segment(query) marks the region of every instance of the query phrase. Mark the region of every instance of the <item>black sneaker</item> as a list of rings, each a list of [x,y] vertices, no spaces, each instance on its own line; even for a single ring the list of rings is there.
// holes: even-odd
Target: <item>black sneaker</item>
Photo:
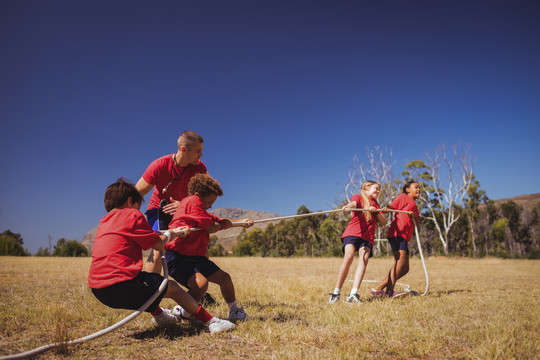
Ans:
[[[215,298],[210,294],[209,293],[205,293],[202,297],[200,302],[203,307],[207,307],[207,306],[215,304],[216,302]]]

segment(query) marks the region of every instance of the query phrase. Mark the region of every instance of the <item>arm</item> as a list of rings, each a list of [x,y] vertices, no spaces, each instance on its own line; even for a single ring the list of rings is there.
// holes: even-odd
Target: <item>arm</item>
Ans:
[[[242,220],[229,220],[230,224],[231,223],[230,227],[241,227],[248,228],[254,225],[254,221],[251,219],[246,219]]]
[[[161,231],[156,231],[160,238],[160,241],[153,246],[152,248],[156,250],[161,250],[165,244],[169,241],[176,239],[178,237],[184,238],[190,234],[190,228],[186,226],[184,226],[173,229]]]
[[[352,201],[348,203],[350,204],[345,205],[342,209],[344,213],[346,213],[350,212],[350,209],[357,208],[358,205],[356,201]]]
[[[221,222],[214,222],[213,224],[209,226],[202,230],[210,234],[217,232],[225,228]]]
[[[409,215],[418,226],[419,223],[419,216],[413,211],[409,211]]]
[[[135,187],[143,197],[149,192],[153,189],[154,185],[149,183],[141,177],[136,184]]]
[[[379,211],[378,210],[376,217],[377,220],[379,224],[383,226],[386,225],[387,221],[386,217]]]

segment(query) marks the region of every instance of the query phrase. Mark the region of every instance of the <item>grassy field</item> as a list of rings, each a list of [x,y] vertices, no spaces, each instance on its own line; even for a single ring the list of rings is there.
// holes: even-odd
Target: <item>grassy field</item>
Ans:
[[[240,324],[235,331],[213,335],[184,323],[173,329],[153,328],[149,314],[143,314],[117,331],[95,340],[60,351],[49,351],[38,358],[131,359],[304,359],[514,359],[540,359],[540,261],[524,260],[430,258],[426,261],[430,278],[430,291],[425,297],[413,296],[398,300],[370,298],[369,291],[374,283],[364,282],[360,290],[364,304],[354,305],[343,302],[333,305],[327,305],[328,293],[333,289],[341,259],[298,258],[290,259],[262,258],[215,258],[216,263],[232,275],[240,304],[246,305],[250,320]],[[87,288],[86,281],[90,258],[24,258],[0,257],[0,357],[25,351],[54,342],[86,336],[118,322],[131,312],[110,309],[100,304]],[[424,292],[425,279],[420,259],[411,259],[411,273],[400,281],[411,285],[412,289]],[[374,280],[382,278],[393,261],[389,258],[370,260],[365,279]],[[218,317],[226,317],[226,305],[221,301],[207,310]],[[161,305],[172,309],[173,302],[166,299]],[[211,285],[210,292],[219,296],[219,289]],[[352,282],[346,282],[343,292],[349,292]],[[357,262],[357,258],[350,273],[350,279]]]

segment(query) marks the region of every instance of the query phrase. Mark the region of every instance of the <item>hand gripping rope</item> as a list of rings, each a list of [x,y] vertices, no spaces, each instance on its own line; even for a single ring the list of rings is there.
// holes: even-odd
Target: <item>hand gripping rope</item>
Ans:
[[[130,315],[119,322],[107,328],[95,333],[78,339],[46,345],[23,353],[0,357],[0,360],[9,359],[22,359],[35,356],[46,351],[59,347],[73,345],[98,338],[117,329],[126,324],[134,319],[147,309],[164,290],[168,281],[168,270],[164,256],[162,251],[160,251],[160,255],[162,262],[164,275],[164,279],[156,292],[137,310]]]

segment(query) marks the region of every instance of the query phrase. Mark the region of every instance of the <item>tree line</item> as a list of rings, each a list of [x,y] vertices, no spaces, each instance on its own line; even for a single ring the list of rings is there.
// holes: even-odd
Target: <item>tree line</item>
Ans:
[[[421,215],[418,231],[423,252],[429,255],[480,257],[491,256],[506,258],[540,258],[540,203],[531,209],[527,209],[510,200],[497,206],[487,195],[473,173],[474,157],[467,147],[453,146],[449,152],[443,144],[434,154],[426,154],[426,160],[415,160],[406,164],[399,177],[394,177],[392,168],[395,164],[390,150],[377,147],[367,150],[367,164],[361,163],[355,155],[348,177],[348,181],[344,188],[343,201],[335,208],[339,208],[348,202],[352,194],[360,192],[360,187],[365,180],[375,180],[381,184],[381,191],[378,202],[382,206],[388,205],[401,191],[402,186],[408,179],[418,182],[422,190],[421,198],[416,201]],[[300,218],[269,225],[264,231],[258,228],[242,232],[232,250],[233,256],[342,256],[340,238],[349,220],[341,214],[331,214]],[[374,255],[390,255],[391,251],[385,240],[387,228],[378,227],[376,234],[377,241],[374,248]],[[416,241],[410,241],[409,246],[412,255],[419,253]],[[298,209],[298,214],[311,212],[304,205]],[[213,249],[216,255],[225,255],[225,251]],[[387,214],[389,226],[393,215]]]
[[[40,247],[34,256],[46,256],[69,257],[81,257],[89,255],[86,247],[76,240],[68,240],[64,238],[60,238],[57,242],[52,251],[47,248]],[[27,249],[23,247],[24,243],[23,239],[20,234],[7,230],[0,234],[0,256],[31,256],[31,253]]]
[[[423,252],[429,255],[480,257],[491,256],[506,258],[540,258],[540,202],[530,210],[510,201],[496,205],[480,187],[480,183],[473,173],[474,158],[468,147],[452,146],[449,151],[443,144],[432,154],[427,153],[425,159],[406,163],[399,176],[394,176],[392,153],[391,149],[376,147],[367,150],[365,165],[354,156],[341,199],[335,208],[340,208],[349,201],[352,194],[359,193],[364,180],[375,180],[382,186],[378,201],[381,207],[389,204],[401,192],[401,188],[406,181],[413,180],[420,184],[422,195],[416,202],[421,215],[418,230]],[[310,256],[330,257],[342,255],[340,237],[348,222],[348,217],[340,213],[334,213],[299,218],[268,225],[264,230],[257,228],[242,231],[232,251],[233,256],[268,256],[277,257]],[[35,256],[89,256],[86,247],[77,241],[61,238],[50,252],[48,248],[40,247]],[[0,255],[25,256],[31,255],[23,246],[23,238],[19,235],[8,230],[0,235]],[[377,241],[374,248],[375,255],[390,255],[391,252],[385,240],[387,228],[378,227],[376,234]],[[209,256],[224,256],[229,255],[214,235],[210,237]],[[418,253],[416,241],[410,241],[409,246],[412,255]],[[296,214],[303,214],[313,212],[301,205]],[[393,215],[387,214],[389,225]]]

